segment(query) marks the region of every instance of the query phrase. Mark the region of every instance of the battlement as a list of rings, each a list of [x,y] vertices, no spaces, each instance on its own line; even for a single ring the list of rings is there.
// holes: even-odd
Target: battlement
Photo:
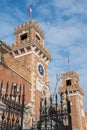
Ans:
[[[34,28],[37,32],[39,32],[42,38],[44,38],[44,33],[37,23],[33,20],[30,21],[18,26],[19,27],[16,27],[14,32],[15,34],[16,35],[20,33],[23,33],[21,32],[25,30],[26,31],[30,29],[30,28]]]
[[[78,79],[79,81],[79,77],[77,73],[73,71],[69,71],[71,72],[62,73],[61,75],[62,79],[69,78],[67,77],[72,78],[73,78],[73,77]]]
[[[38,25],[34,20],[32,20],[19,26],[15,28],[15,40],[14,44],[10,45],[10,47],[12,50],[11,49],[12,55],[14,52],[14,57],[17,57],[22,56],[28,54],[32,51],[31,49],[33,46],[34,50],[33,51],[39,56],[43,57],[43,59],[47,60],[45,61],[51,60],[51,55],[49,51],[48,50],[44,45],[44,34],[40,27]]]
[[[62,86],[72,86],[73,84],[73,86],[77,84],[79,87],[79,77],[77,73],[72,71],[70,72],[68,72],[61,74],[62,82]]]
[[[70,94],[74,94],[78,92],[82,94],[83,96],[84,94],[83,90],[80,86],[79,81],[79,77],[77,73],[73,71],[69,71],[71,72],[62,73],[61,77],[62,79],[62,86],[58,88],[58,92],[61,93],[66,91],[67,88],[67,90]]]

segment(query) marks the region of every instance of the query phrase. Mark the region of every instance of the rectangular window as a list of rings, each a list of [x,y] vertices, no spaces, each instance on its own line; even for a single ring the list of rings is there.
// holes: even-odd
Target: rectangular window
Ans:
[[[27,33],[21,35],[21,40],[23,40],[27,39]]]
[[[66,80],[66,86],[71,86],[71,79],[67,79],[69,80]]]

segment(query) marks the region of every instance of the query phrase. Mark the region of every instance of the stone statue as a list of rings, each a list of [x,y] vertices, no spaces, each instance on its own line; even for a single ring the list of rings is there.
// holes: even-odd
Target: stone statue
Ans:
[[[41,97],[43,102],[42,105],[43,107],[44,103],[45,98],[46,99],[48,106],[50,103],[50,90],[48,85],[44,85],[43,89],[42,90],[42,97]]]
[[[63,108],[64,110],[67,109],[67,104],[66,97],[66,93],[64,93],[62,97]]]
[[[28,127],[29,128],[31,126],[32,122],[32,107],[31,103],[30,103],[26,105],[24,115],[24,127]]]

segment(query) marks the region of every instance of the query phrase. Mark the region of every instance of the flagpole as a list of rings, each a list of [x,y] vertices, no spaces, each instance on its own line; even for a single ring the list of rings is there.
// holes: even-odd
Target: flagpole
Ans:
[[[32,19],[32,12],[30,12],[30,22]]]
[[[30,8],[32,7],[28,8],[28,12],[30,13],[30,22],[32,19],[32,8]]]
[[[70,56],[68,54],[68,70],[70,73]]]

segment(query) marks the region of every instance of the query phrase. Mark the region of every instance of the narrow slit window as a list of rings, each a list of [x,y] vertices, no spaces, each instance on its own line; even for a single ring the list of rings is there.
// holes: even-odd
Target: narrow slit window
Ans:
[[[39,40],[40,40],[40,36],[36,34],[36,38]]]

